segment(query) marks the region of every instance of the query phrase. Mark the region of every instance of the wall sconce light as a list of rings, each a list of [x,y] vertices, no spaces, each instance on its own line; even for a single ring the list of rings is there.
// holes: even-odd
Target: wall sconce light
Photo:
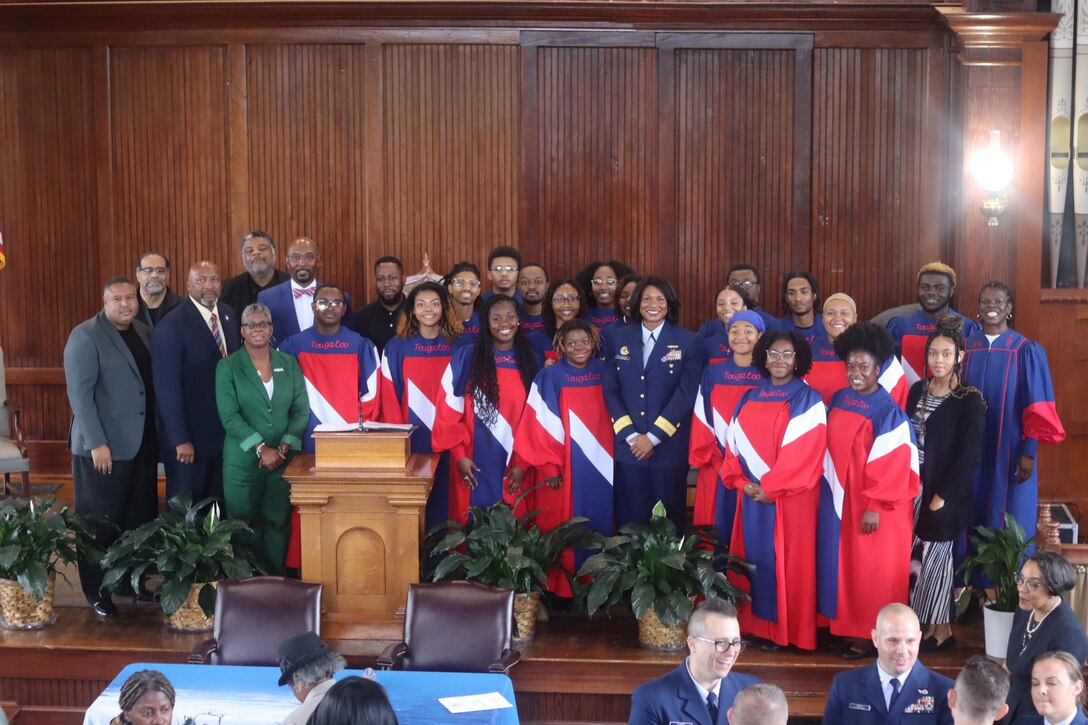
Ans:
[[[1000,130],[991,130],[990,135],[990,143],[989,147],[974,154],[969,167],[976,180],[987,191],[987,196],[980,206],[980,210],[987,220],[987,226],[995,227],[999,225],[999,219],[1009,206],[1008,188],[1012,181],[1014,171],[1012,162],[1008,155],[1001,150]]]

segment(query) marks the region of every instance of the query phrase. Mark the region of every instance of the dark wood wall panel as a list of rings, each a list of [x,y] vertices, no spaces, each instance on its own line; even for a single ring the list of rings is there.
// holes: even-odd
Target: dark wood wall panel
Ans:
[[[365,169],[369,156],[377,150],[367,148],[364,135],[367,114],[379,111],[370,105],[364,45],[262,45],[246,47],[247,120],[249,171],[249,222],[241,226],[266,230],[278,243],[281,266],[289,242],[303,235],[316,241],[324,264],[318,275],[323,281],[336,282],[355,295],[361,294],[366,279],[366,208]],[[230,253],[232,274],[241,271],[239,240],[231,240]]]
[[[714,298],[731,265],[742,262],[758,265],[764,278],[761,305],[778,315],[777,280],[793,263],[793,214],[794,194],[793,157],[796,143],[805,144],[805,139],[794,140],[795,73],[809,70],[796,68],[795,52],[782,50],[706,50],[677,50],[675,77],[676,148],[676,218],[679,273],[676,277],[687,323],[692,326],[714,316]]]
[[[672,273],[655,267],[660,200],[656,181],[659,174],[657,124],[659,110],[656,66],[657,52],[652,48],[543,47],[538,49],[536,84],[537,131],[533,148],[524,150],[537,156],[536,196],[526,202],[535,206],[537,254],[551,271],[574,272],[594,259],[616,258],[643,272]]]
[[[384,235],[371,241],[372,256],[395,252],[413,272],[419,266],[421,253],[427,251],[435,271],[445,270],[463,258],[484,266],[489,249],[502,244],[518,245],[518,196],[520,164],[520,48],[511,45],[431,45],[386,45],[383,52],[384,160],[383,188]]]
[[[821,100],[814,109],[813,148],[812,271],[820,278],[822,297],[841,290],[856,299],[861,317],[869,317],[888,307],[913,301],[916,297],[915,272],[921,265],[941,257],[941,184],[935,182],[944,148],[942,108],[930,103],[944,83],[942,66],[931,65],[931,49],[881,49],[839,48],[815,51],[815,92]]]
[[[226,47],[121,47],[110,49],[109,67],[111,202],[111,235],[101,241],[101,275],[125,273],[132,276],[135,257],[146,249],[162,250],[172,259],[174,270],[170,281],[173,288],[184,290],[188,266],[199,259],[223,260],[228,241],[229,225]]]
[[[68,331],[93,308],[102,304],[97,271],[100,251],[96,222],[95,93],[91,49],[0,49],[0,231],[3,235],[9,265],[0,274],[0,338],[7,367],[59,365]]]

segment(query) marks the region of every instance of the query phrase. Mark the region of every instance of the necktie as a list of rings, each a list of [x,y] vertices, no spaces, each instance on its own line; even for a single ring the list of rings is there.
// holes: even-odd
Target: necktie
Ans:
[[[211,332],[222,357],[226,357],[226,352],[218,324],[218,319],[215,313],[211,313],[210,318],[210,324]]]
[[[313,297],[315,292],[313,286],[308,288],[296,288],[293,290],[294,298],[298,299],[304,296],[308,296]]]
[[[889,701],[888,702],[888,710],[890,711],[900,692],[900,681],[896,678],[892,678],[889,683],[892,689]]]
[[[718,696],[713,692],[709,692],[707,696],[706,703],[712,722],[716,724],[718,713]]]
[[[654,347],[656,343],[656,332],[651,332],[649,339],[644,350],[644,368],[648,366],[648,363],[652,355]]]

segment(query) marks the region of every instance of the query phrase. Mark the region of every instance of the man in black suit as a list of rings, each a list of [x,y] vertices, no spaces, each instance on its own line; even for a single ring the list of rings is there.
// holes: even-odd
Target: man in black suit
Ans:
[[[136,260],[135,269],[139,295],[139,307],[138,318],[151,328],[155,327],[162,318],[182,303],[183,299],[169,288],[170,261],[166,256],[157,252],[145,252]]]
[[[221,285],[218,267],[209,261],[199,261],[190,268],[187,287],[190,298],[161,321],[152,338],[154,385],[159,408],[161,456],[166,470],[167,496],[172,497],[183,491],[192,490],[194,501],[210,496],[222,497],[222,453],[225,434],[217,412],[215,393],[215,371],[219,360],[240,347],[240,325],[234,310],[218,301]]]
[[[64,365],[68,397],[73,413],[68,445],[72,456],[75,507],[80,514],[99,515],[105,520],[95,530],[96,543],[107,548],[123,531],[132,530],[157,514],[155,404],[150,346],[151,330],[136,318],[139,308],[137,288],[127,277],[113,277],[104,285],[103,310],[72,330],[64,350]],[[114,617],[118,615],[108,593],[102,589],[103,571],[98,566],[81,560],[78,567],[82,591],[98,617]]]
[[[260,292],[270,287],[286,282],[291,276],[286,272],[276,268],[277,255],[275,243],[269,234],[260,230],[252,230],[243,237],[241,246],[242,260],[246,271],[223,282],[220,301],[228,305],[240,316],[248,305],[255,303]]]

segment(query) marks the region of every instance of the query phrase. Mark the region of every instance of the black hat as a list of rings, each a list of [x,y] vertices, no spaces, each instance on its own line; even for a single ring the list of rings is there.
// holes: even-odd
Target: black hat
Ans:
[[[301,668],[322,657],[334,651],[320,639],[316,632],[310,631],[283,641],[279,647],[279,653],[280,667],[282,674],[278,682],[279,686],[287,685],[293,674]]]

